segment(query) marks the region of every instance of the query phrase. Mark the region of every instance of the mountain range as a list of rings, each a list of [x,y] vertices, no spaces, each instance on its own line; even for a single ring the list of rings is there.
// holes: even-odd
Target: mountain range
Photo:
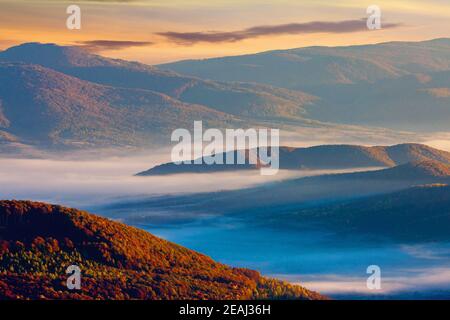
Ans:
[[[322,145],[304,148],[280,147],[279,154],[280,169],[296,170],[303,169],[343,169],[377,167],[390,167],[407,163],[427,160],[438,161],[444,163],[450,163],[450,152],[443,151],[421,144],[401,144],[392,146],[378,146],[370,147],[354,145]],[[181,173],[206,173],[237,170],[256,170],[260,165],[258,160],[255,164],[251,164],[246,159],[246,164],[224,165],[207,165],[204,158],[201,164],[183,164],[167,163],[156,166],[148,170],[138,173],[139,176],[163,175]],[[249,150],[233,151],[235,160],[238,152],[242,152],[248,160]],[[221,153],[213,157],[223,159],[225,164],[226,153]],[[256,154],[259,149],[252,149],[251,152]]]
[[[0,53],[0,129],[18,140],[32,145],[53,146],[65,145],[74,146],[129,146],[155,145],[159,142],[170,143],[170,133],[177,128],[192,128],[194,120],[203,120],[205,127],[238,127],[256,123],[256,119],[300,119],[305,105],[313,102],[315,97],[301,92],[275,88],[267,85],[228,83],[208,81],[164,71],[139,63],[110,59],[94,55],[75,47],[65,47],[49,44],[30,43],[11,48]]]
[[[273,219],[282,221],[284,216],[305,209],[345,201],[351,201],[373,196],[384,195],[409,189],[419,185],[450,184],[450,162],[444,162],[428,159],[422,159],[382,169],[343,173],[325,174],[283,180],[243,189],[153,197],[146,197],[109,204],[100,209],[107,216],[124,219],[130,223],[144,224],[163,223],[183,223],[200,218],[204,215],[224,215],[236,217],[257,224],[270,225]],[[174,221],[164,220],[164,216],[174,217]],[[162,212],[164,215],[153,214]],[[177,211],[184,213],[176,215]],[[413,207],[415,202],[410,202]],[[120,214],[127,211],[125,215]]]
[[[0,299],[80,299],[84,300],[123,299],[264,299],[324,299],[321,295],[298,286],[272,279],[265,278],[255,271],[239,268],[233,268],[216,262],[206,256],[161,239],[141,230],[78,210],[49,204],[25,201],[0,201]],[[66,287],[66,267],[77,264],[81,271],[81,289],[71,290]]]
[[[308,230],[326,231],[343,237],[347,235],[365,235],[377,239],[393,239],[410,242],[450,240],[448,227],[450,214],[449,210],[450,188],[450,164],[431,160],[423,160],[399,165],[385,169],[350,173],[330,174],[291,179],[238,190],[198,193],[183,195],[148,197],[109,204],[99,209],[105,215],[124,220],[128,223],[140,225],[176,224],[191,223],[210,216],[232,218],[242,223],[266,228]],[[127,212],[123,216],[119,212]]]
[[[160,93],[147,90],[118,88],[91,83],[41,66],[18,63],[0,63],[0,95],[1,99],[0,116],[0,124],[7,133],[18,140],[33,145],[69,144],[114,145],[133,145],[137,143],[143,144],[146,138],[156,140],[160,137],[170,135],[170,131],[180,126],[190,126],[195,119],[204,119],[205,124],[225,123],[234,119],[230,116],[203,106],[187,104]]]
[[[380,80],[399,78],[409,75],[425,74],[429,72],[450,71],[450,39],[444,38],[429,41],[415,42],[390,42],[371,45],[363,45],[336,47],[310,47],[281,50],[276,50],[247,55],[194,60],[188,60],[159,65],[159,68],[178,72],[203,78],[224,81],[236,81],[264,83],[278,87],[293,89],[308,89],[331,85],[365,83],[374,83]]]
[[[247,119],[244,125],[248,123],[249,116],[253,120],[287,119],[300,120],[306,106],[316,100],[314,96],[298,91],[276,88],[268,85],[229,83],[206,80],[165,71],[140,63],[107,58],[95,55],[76,47],[67,47],[50,44],[28,43],[0,52],[1,67],[10,69],[1,80],[2,87],[7,85],[7,79],[13,79],[14,89],[18,91],[28,91],[29,95],[37,96],[42,105],[51,105],[54,99],[63,99],[67,97],[78,100],[78,108],[90,109],[93,116],[90,120],[93,124],[110,129],[111,139],[124,140],[123,144],[130,144],[129,131],[148,138],[148,132],[157,133],[165,136],[175,128],[186,126],[187,122],[191,123],[191,114],[195,114],[195,119],[207,121],[212,118],[216,121],[212,126],[226,127],[228,119],[236,117]],[[0,124],[4,129],[8,129],[8,124],[14,120],[7,118],[12,109],[32,109],[35,101],[14,99],[9,90],[4,89],[0,97],[3,115],[0,119]],[[100,104],[110,108],[113,113],[123,113],[120,117],[131,118],[124,120],[130,128],[123,128],[123,124],[113,118],[108,122],[98,118],[96,112]],[[91,96],[89,101],[83,101],[83,94],[77,88],[81,86],[85,87],[88,94],[101,86],[107,94]],[[69,105],[66,112],[75,113],[80,110]],[[176,114],[170,114],[172,106],[183,111]],[[68,90],[74,91],[70,96],[58,86],[63,86]],[[138,109],[138,111],[129,110],[125,113],[123,104],[130,109]],[[43,91],[47,92],[52,98],[40,95]],[[42,80],[48,77],[48,81],[36,81],[37,77]],[[112,101],[117,96],[120,103]],[[199,108],[203,109],[201,114],[197,112]],[[134,123],[142,117],[141,123]],[[124,131],[124,138],[119,134]],[[162,106],[160,100],[166,103]],[[85,129],[90,131],[90,125]],[[17,69],[12,73],[11,68]],[[26,85],[34,82],[33,86]],[[58,81],[62,83],[54,85]],[[46,136],[46,132],[41,133]]]
[[[341,47],[312,47],[271,51],[248,55],[198,60],[188,60],[157,66],[161,68],[207,79],[226,81],[245,81],[266,84],[288,89],[305,91],[319,98],[315,104],[306,108],[305,117],[316,120],[347,124],[372,125],[397,129],[431,131],[446,130],[450,114],[447,107],[450,102],[450,39],[443,38],[419,42],[391,42],[378,44]]]
[[[363,126],[369,131],[372,126],[417,132],[446,130],[450,115],[448,105],[450,97],[450,39],[437,39],[423,42],[400,42],[348,47],[315,47],[267,52],[251,55],[181,62],[156,66],[103,57],[88,52],[79,47],[60,46],[53,44],[27,43],[0,52],[0,136],[2,147],[11,142],[43,148],[62,148],[166,145],[170,143],[170,133],[175,128],[191,129],[193,120],[204,120],[206,127],[228,128],[269,127],[282,128],[287,125],[297,128],[319,128],[333,130],[350,125]]]

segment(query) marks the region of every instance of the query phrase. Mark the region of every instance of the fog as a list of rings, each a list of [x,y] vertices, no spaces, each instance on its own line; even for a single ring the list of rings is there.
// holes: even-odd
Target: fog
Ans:
[[[102,204],[119,197],[125,197],[230,190],[254,186],[264,183],[299,177],[331,173],[349,172],[357,170],[303,171],[292,171],[280,170],[275,176],[262,176],[258,170],[253,171],[227,172],[222,173],[186,174],[167,176],[137,177],[133,175],[159,164],[170,161],[170,149],[152,150],[152,154],[138,153],[134,150],[124,150],[117,157],[117,150],[47,154],[36,159],[0,158],[0,199],[25,199],[50,202],[74,206],[82,206]],[[434,136],[425,142],[431,146],[450,151],[450,140],[444,135],[439,139]],[[294,144],[305,146],[326,143],[325,141],[314,143],[298,142]],[[357,171],[365,169],[360,167]]]
[[[277,175],[271,176],[261,176],[259,170],[240,172],[202,174],[183,174],[163,176],[136,177],[135,174],[164,161],[165,155],[141,155],[133,157],[107,157],[93,160],[91,155],[86,160],[77,156],[60,159],[0,159],[0,199],[23,199],[55,203],[74,206],[80,206],[93,205],[105,203],[117,197],[123,197],[200,192],[237,189],[257,185],[262,183],[292,178],[336,172],[344,172],[350,170],[279,171]]]
[[[395,273],[382,278],[382,287],[378,290],[369,290],[366,285],[367,276],[346,276],[335,274],[305,275],[291,277],[287,277],[282,275],[272,275],[275,277],[281,278],[304,286],[311,290],[336,297],[347,294],[353,296],[357,294],[367,295],[400,295],[407,296],[407,294],[415,294],[416,298],[420,298],[420,294],[424,297],[428,295],[430,291],[438,296],[439,292],[450,288],[450,267],[446,267],[416,268],[405,268]],[[299,277],[302,281],[298,282]]]
[[[223,216],[221,221],[216,219],[210,225],[198,224],[161,225],[148,228],[140,224],[139,226],[157,235],[208,255],[223,263],[256,269],[266,275],[285,279],[294,283],[298,282],[310,289],[337,297],[344,295],[367,294],[365,268],[371,264],[381,265],[383,274],[383,294],[393,294],[399,291],[446,289],[450,288],[450,258],[447,244],[442,244],[438,247],[393,245],[370,247],[363,247],[361,241],[349,247],[329,247],[329,241],[325,245],[319,236],[309,233],[283,230],[259,229],[241,220],[236,223]],[[317,170],[289,171],[281,170],[275,176],[261,176],[259,170],[205,174],[186,174],[166,176],[138,177],[133,175],[169,160],[170,154],[167,150],[158,150],[148,154],[141,153],[130,156],[131,152],[126,152],[121,156],[112,156],[107,152],[74,153],[61,155],[49,155],[40,159],[0,158],[0,199],[23,199],[55,203],[78,208],[87,208],[135,197],[238,189],[281,180],[330,173],[350,172],[355,170]],[[450,151],[450,139],[429,139],[427,144]],[[236,202],[243,203],[243,199],[237,198]],[[297,189],[296,198],[300,197]]]
[[[380,295],[385,298],[408,297],[415,294],[417,298],[430,296],[434,294],[448,297],[450,286],[450,251],[449,243],[441,243],[405,244],[388,241],[383,241],[361,235],[350,237],[318,230],[300,229],[269,228],[246,224],[239,220],[222,217],[208,224],[195,224],[179,226],[150,226],[145,229],[161,237],[206,254],[212,258],[230,265],[255,269],[267,276],[299,284],[307,288],[335,298],[350,298]],[[378,265],[381,270],[381,288],[377,290],[369,290],[366,285],[369,275],[366,271],[369,265]]]

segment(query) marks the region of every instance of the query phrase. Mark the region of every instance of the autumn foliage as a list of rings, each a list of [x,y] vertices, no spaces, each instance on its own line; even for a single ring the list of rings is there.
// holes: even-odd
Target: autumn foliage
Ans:
[[[319,294],[276,280],[263,278],[257,271],[230,267],[216,262],[206,256],[156,237],[145,231],[74,209],[41,203],[22,201],[0,201],[0,299],[250,299],[261,298],[290,299],[288,298],[311,299],[322,298]],[[70,265],[79,265],[82,273],[82,285],[80,290],[69,290],[66,285],[67,276],[65,270]]]

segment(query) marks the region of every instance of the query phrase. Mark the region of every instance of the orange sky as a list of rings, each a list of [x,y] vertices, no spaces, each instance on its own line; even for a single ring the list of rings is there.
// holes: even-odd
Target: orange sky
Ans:
[[[111,41],[129,41],[128,45],[140,42],[140,46],[126,46],[100,51],[102,55],[140,61],[152,64],[183,59],[232,55],[258,52],[267,50],[319,45],[345,45],[369,43],[397,40],[419,40],[443,37],[450,37],[450,0],[343,0],[339,1],[317,0],[161,0],[94,1],[28,0],[0,0],[0,49],[24,42],[52,42],[62,44],[78,44],[84,41],[106,40]],[[372,4],[377,4],[382,10],[383,23],[399,25],[377,31],[362,30],[337,33],[333,29],[308,33],[296,30],[285,32],[260,33],[249,36],[242,40],[231,40],[185,43],[175,42],[166,36],[159,34],[168,32],[183,33],[199,33],[240,34],[250,28],[261,26],[275,27],[290,24],[302,25],[314,22],[332,22],[355,21],[366,17],[366,8]],[[67,16],[66,7],[70,4],[78,4],[82,10],[82,30],[68,30],[65,26]]]

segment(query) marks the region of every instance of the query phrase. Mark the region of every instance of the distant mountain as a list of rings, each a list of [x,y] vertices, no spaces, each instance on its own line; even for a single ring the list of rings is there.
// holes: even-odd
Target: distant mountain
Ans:
[[[304,116],[311,119],[336,123],[377,126],[389,128],[416,131],[443,131],[447,129],[450,118],[450,110],[447,106],[450,102],[450,39],[436,39],[431,41],[415,42],[393,42],[377,44],[342,47],[312,47],[271,51],[241,56],[184,61],[161,65],[160,68],[212,80],[231,81],[246,81],[271,85],[288,89],[306,91],[320,98],[315,104],[306,108]]]
[[[450,153],[419,144],[401,144],[393,146],[380,146],[370,147],[350,145],[327,145],[304,148],[297,148],[281,147],[279,151],[280,163],[280,169],[345,169],[363,167],[389,167],[412,162],[429,160],[433,160],[445,163],[450,163]],[[262,164],[250,165],[248,161],[242,165],[207,165],[203,159],[203,164],[180,164],[168,163],[160,165],[137,174],[141,176],[174,174],[177,173],[206,173],[224,171],[257,169]],[[221,153],[218,158],[225,159],[227,153]],[[247,158],[248,158],[248,151],[243,150]],[[235,150],[234,155],[235,160],[237,152]]]
[[[0,201],[0,299],[256,299],[322,299],[322,295],[276,280],[264,278],[256,271],[229,267],[214,261],[208,257],[156,237],[144,231],[81,211],[48,204],[24,201]],[[66,268],[71,265],[78,265],[81,270],[81,290],[69,290],[66,286]]]
[[[48,146],[68,145],[75,146],[91,145],[95,146],[146,145],[170,140],[170,133],[175,129],[181,127],[191,128],[194,120],[203,119],[206,126],[213,126],[236,123],[235,117],[203,106],[185,103],[160,93],[148,90],[119,88],[91,83],[41,66],[18,63],[0,63],[0,129],[4,140],[21,142],[33,145]]]
[[[311,47],[283,50],[277,50],[247,55],[197,60],[188,60],[160,65],[159,67],[166,70],[170,70],[206,79],[226,81],[239,81],[263,83],[279,87],[292,89],[309,88],[341,84],[371,83],[381,80],[397,78],[407,75],[450,70],[450,39],[436,39],[431,41],[415,42],[391,42],[372,45],[363,45],[340,47]]]
[[[367,173],[355,173],[355,175],[361,175],[365,177],[370,177],[378,179],[397,179],[414,180],[440,178],[450,178],[450,163],[442,163],[438,161],[428,160],[422,161],[412,162],[394,167],[389,169],[378,171],[374,171]]]
[[[361,233],[379,237],[386,237],[404,241],[450,241],[450,189],[448,185],[437,184],[433,185],[418,186],[398,192],[374,196],[352,201],[346,201],[325,205],[302,209],[297,212],[270,218],[268,222],[277,225],[281,224],[293,227],[312,223],[322,225],[328,229],[341,234],[350,233]]]
[[[400,191],[419,185],[432,184],[450,184],[450,164],[431,160],[423,160],[378,170],[344,173],[326,173],[305,177],[282,180],[244,189],[165,196],[151,197],[144,197],[111,204],[100,209],[104,214],[116,218],[122,218],[134,223],[157,223],[166,216],[178,217],[174,221],[178,219],[182,222],[190,221],[199,215],[206,213],[210,215],[233,215],[245,220],[250,219],[253,223],[264,224],[272,217],[323,204],[358,199],[364,197]],[[151,212],[172,212],[172,215],[152,215]],[[182,215],[175,214],[182,211]]]
[[[224,69],[221,75],[229,82],[201,79],[191,75],[184,75],[139,63],[107,58],[92,54],[77,47],[68,47],[51,44],[27,43],[0,52],[1,69],[6,71],[0,77],[0,131],[12,136],[20,143],[35,146],[140,146],[154,145],[162,140],[167,144],[172,128],[191,128],[194,120],[205,120],[206,124],[217,128],[232,127],[308,127],[338,130],[345,124],[385,127],[412,131],[431,130],[447,130],[450,119],[449,99],[450,81],[449,41],[444,39],[420,43],[393,43],[365,46],[329,48],[319,47],[270,52],[247,56],[216,59]],[[226,79],[227,73],[236,77],[232,79]],[[208,65],[210,59],[198,63]],[[73,94],[69,93],[70,87],[76,88]],[[28,68],[26,72],[21,73],[20,68]],[[263,71],[253,73],[253,68]],[[236,72],[235,67],[245,71]]]
[[[300,119],[305,111],[305,106],[312,104],[317,98],[302,92],[276,88],[268,85],[229,83],[202,80],[197,78],[166,71],[140,63],[107,58],[92,54],[80,48],[60,46],[53,44],[27,43],[0,52],[0,61],[17,62],[40,65],[80,79],[104,85],[124,88],[149,90],[167,95],[177,100],[191,104],[199,104],[223,112],[237,116],[265,119],[278,119],[282,118],[295,119]]]
[[[447,131],[447,124],[450,118],[450,112],[448,108],[450,101],[449,89],[450,85],[450,71],[439,71],[419,74],[406,75],[399,78],[380,80],[373,83],[362,83],[347,85],[338,85],[322,87],[310,92],[320,97],[319,103],[308,109],[304,116],[319,121],[333,121],[334,123],[379,126],[398,130],[425,131]],[[450,54],[447,60],[450,61]]]

